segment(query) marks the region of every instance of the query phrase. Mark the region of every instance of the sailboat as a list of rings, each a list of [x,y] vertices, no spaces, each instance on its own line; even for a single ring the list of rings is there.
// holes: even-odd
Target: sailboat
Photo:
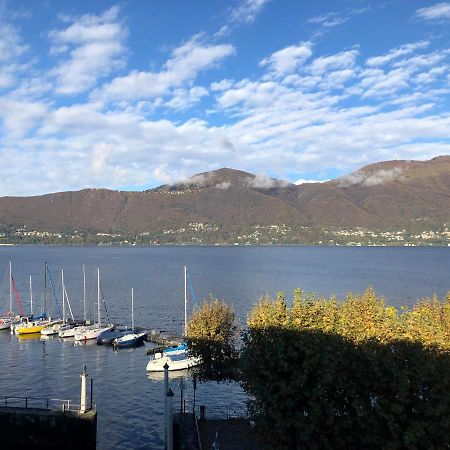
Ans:
[[[98,268],[97,270],[97,302],[98,322],[97,324],[82,326],[77,328],[74,334],[75,341],[85,341],[95,339],[103,332],[112,329],[112,325],[102,326],[101,322],[100,301],[100,273]]]
[[[41,335],[46,336],[50,336],[55,335],[70,329],[74,327],[74,319],[72,311],[65,286],[64,281],[64,271],[62,268],[61,273],[62,299],[62,305],[63,309],[62,316],[62,321],[51,326],[49,326],[41,330]],[[73,322],[69,323],[66,317],[66,302],[68,307],[72,321]]]
[[[140,345],[142,345],[147,336],[145,332],[137,333],[134,332],[135,327],[134,326],[134,289],[132,286],[131,293],[131,304],[132,320],[132,324],[131,333],[125,334],[124,336],[117,338],[113,341],[113,345],[115,348],[134,347]]]
[[[169,371],[183,370],[200,365],[201,363],[201,358],[189,355],[189,351],[186,343],[181,343],[179,346],[166,350],[161,353],[155,353],[154,358],[150,359],[147,365],[146,370],[150,372],[160,372],[164,371],[164,367],[167,363]],[[184,314],[183,335],[187,336],[187,267],[184,265]]]
[[[20,322],[20,317],[16,317],[13,312],[12,308],[14,307],[12,305],[13,303],[12,299],[13,289],[15,294],[18,307],[20,311],[20,316],[25,316],[15,287],[14,279],[12,273],[12,264],[13,263],[9,262],[9,310],[7,314],[0,317],[0,330],[10,329]]]
[[[22,335],[30,334],[39,333],[45,328],[53,325],[60,322],[60,320],[53,320],[49,317],[41,320],[35,319],[31,316],[32,317],[22,317],[21,323],[16,325],[13,329],[17,334]],[[47,274],[48,270],[47,263],[45,260],[44,279],[44,312],[42,316],[46,318],[47,302]]]
[[[61,338],[74,338],[76,332],[79,331],[86,326],[87,321],[86,310],[86,281],[85,268],[84,263],[82,267],[83,269],[83,309],[84,313],[83,318],[84,318],[83,325],[73,326],[75,327],[70,327],[66,329],[61,329],[57,335]]]

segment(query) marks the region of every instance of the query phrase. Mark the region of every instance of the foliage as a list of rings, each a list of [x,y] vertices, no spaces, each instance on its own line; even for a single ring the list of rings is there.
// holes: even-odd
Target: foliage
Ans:
[[[251,397],[250,410],[261,432],[273,449],[315,448],[442,448],[450,445],[450,332],[450,295],[442,301],[436,298],[424,299],[411,309],[404,308],[400,311],[388,305],[369,288],[361,295],[348,294],[341,303],[333,297],[325,299],[296,290],[292,307],[288,307],[281,293],[275,300],[266,297],[260,300],[248,316],[248,328],[244,334],[240,360],[242,384]]]
[[[237,331],[235,323],[235,313],[233,309],[223,301],[216,299],[210,295],[208,300],[204,299],[201,306],[195,309],[187,325],[187,343],[192,354],[202,358],[202,364],[199,370],[199,378],[219,381],[235,379],[237,363],[238,353],[236,349],[236,343]]]

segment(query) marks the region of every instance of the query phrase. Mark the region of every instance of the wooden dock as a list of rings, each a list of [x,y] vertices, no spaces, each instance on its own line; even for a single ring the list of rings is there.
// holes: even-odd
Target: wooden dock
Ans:
[[[147,355],[154,354],[158,352],[162,352],[164,349],[180,345],[182,341],[182,338],[178,336],[163,336],[159,333],[154,330],[150,330],[152,331],[147,332],[147,341],[155,345],[155,347],[149,348],[148,347],[146,351]]]

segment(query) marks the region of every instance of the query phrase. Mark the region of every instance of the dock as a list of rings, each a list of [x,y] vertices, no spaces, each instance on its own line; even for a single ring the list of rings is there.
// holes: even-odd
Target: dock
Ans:
[[[168,336],[162,335],[160,331],[156,330],[147,331],[147,342],[154,344],[154,347],[148,348],[146,350],[146,355],[151,355],[156,353],[161,352],[165,349],[176,346],[180,345],[182,341],[182,338],[178,336]]]

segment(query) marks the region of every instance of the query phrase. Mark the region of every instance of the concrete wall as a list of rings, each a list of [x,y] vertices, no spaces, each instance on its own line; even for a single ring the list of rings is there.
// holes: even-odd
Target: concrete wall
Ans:
[[[4,407],[0,407],[0,440],[2,449],[27,450],[36,450],[40,449],[54,450],[96,450],[96,433],[97,417],[96,412],[90,411],[82,415],[74,412],[67,412],[53,411],[40,409]]]

